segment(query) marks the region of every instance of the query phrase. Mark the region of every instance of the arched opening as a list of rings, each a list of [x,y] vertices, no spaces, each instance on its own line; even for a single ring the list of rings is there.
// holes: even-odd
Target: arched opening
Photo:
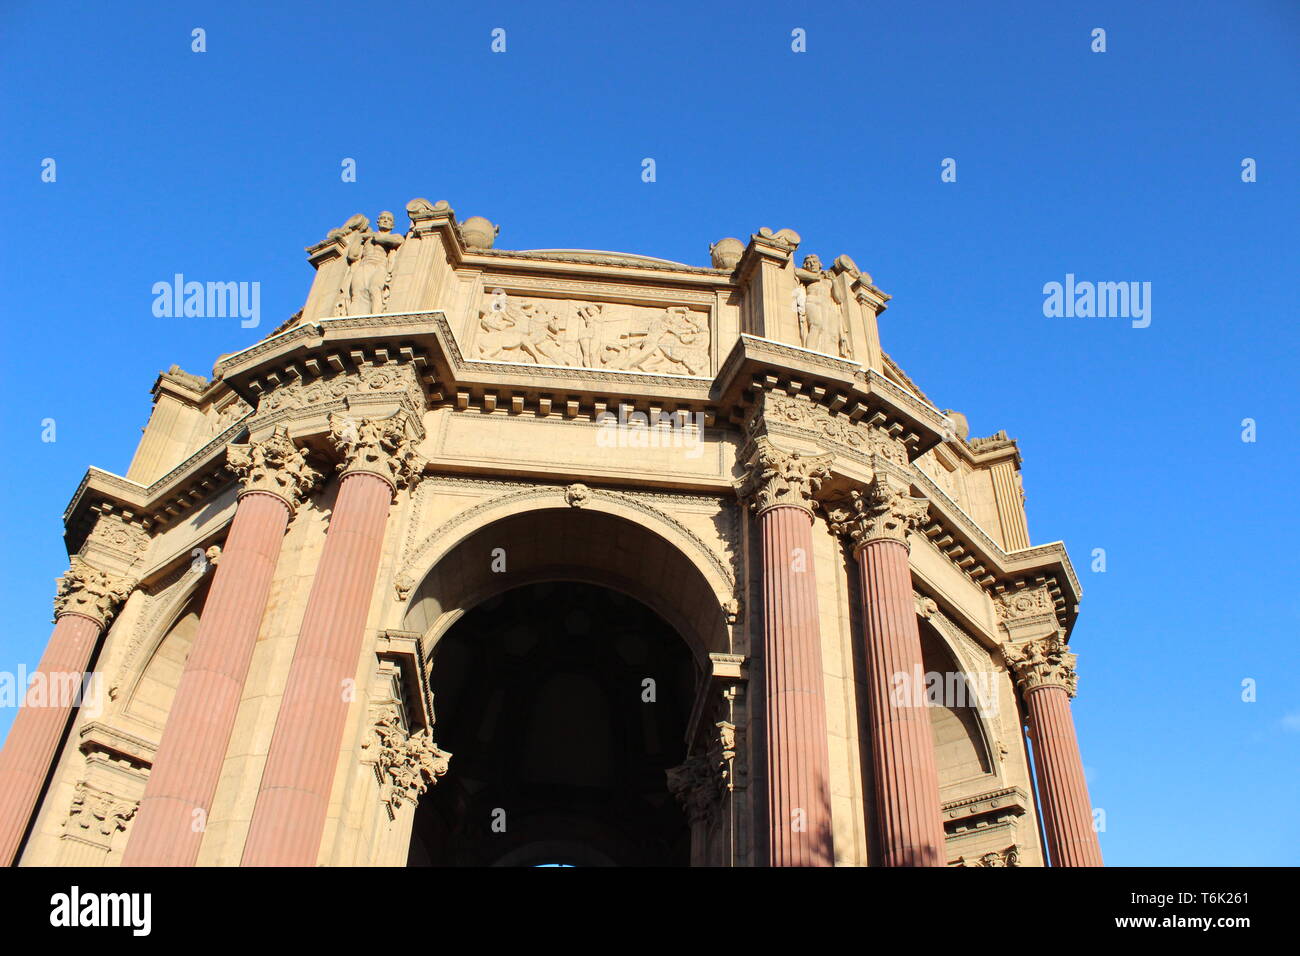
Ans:
[[[963,671],[939,634],[925,621],[920,628],[924,671],[944,676],[935,706],[929,708],[937,769],[941,788],[994,773],[979,715],[977,695],[985,690]]]
[[[554,580],[525,584],[487,598],[455,621],[433,648],[429,669],[440,746],[453,754],[451,773],[422,797],[414,815],[409,865],[688,865],[691,834],[684,813],[668,789],[665,772],[685,759],[685,733],[696,689],[698,667],[681,635],[652,609],[619,590],[587,582]]]

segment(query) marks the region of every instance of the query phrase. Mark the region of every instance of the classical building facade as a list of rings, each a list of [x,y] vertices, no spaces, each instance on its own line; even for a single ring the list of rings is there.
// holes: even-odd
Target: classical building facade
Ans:
[[[1102,863],[1070,712],[1079,583],[1061,543],[1030,546],[1014,440],[969,437],[963,416],[937,408],[882,349],[877,324],[889,297],[844,254],[825,267],[789,228],[714,243],[709,267],[608,252],[496,249],[497,228],[478,216],[460,223],[446,202],[411,201],[404,235],[389,214],[355,216],[307,251],[316,276],[302,311],[260,342],[218,359],[210,379],[173,368],[155,381],[153,412],[125,477],[91,467],[64,513],[71,567],[58,583],[53,636],[0,759],[0,858],[16,865],[775,865],[1076,866]],[[85,693],[33,696],[62,682]]]

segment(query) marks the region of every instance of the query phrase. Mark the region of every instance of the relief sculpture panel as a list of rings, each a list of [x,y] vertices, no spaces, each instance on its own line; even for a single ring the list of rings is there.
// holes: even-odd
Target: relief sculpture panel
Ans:
[[[710,331],[707,313],[682,306],[645,306],[537,297],[510,296],[502,291],[485,292],[479,310],[473,353],[477,359],[546,365],[703,376],[710,374]]]

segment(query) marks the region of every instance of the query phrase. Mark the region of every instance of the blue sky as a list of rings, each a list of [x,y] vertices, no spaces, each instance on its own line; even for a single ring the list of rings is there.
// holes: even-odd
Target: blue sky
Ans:
[[[976,436],[1004,428],[1022,447],[1032,541],[1065,540],[1086,588],[1073,646],[1080,656],[1081,694],[1074,707],[1095,805],[1107,811],[1102,845],[1108,864],[1300,864],[1300,715],[1295,478],[1296,280],[1300,272],[1299,2],[1270,2],[786,4],[74,4],[8,2],[0,13],[0,174],[7,222],[24,234],[0,258],[4,286],[0,498],[9,525],[0,557],[0,595],[9,611],[0,669],[35,666],[48,635],[54,580],[67,566],[59,517],[89,464],[123,474],[147,416],[153,376],[173,363],[207,375],[217,355],[249,345],[302,306],[312,275],[301,251],[357,211],[373,217],[418,195],[500,223],[502,248],[601,247],[705,264],[710,241],[790,226],[824,262],[846,252],[894,298],[881,323],[885,347],[937,404],[965,412]],[[154,318],[151,286],[180,272],[191,278],[261,282],[262,327],[241,329],[238,319]],[[1070,273],[1082,280],[1151,282],[1152,324],[1139,330],[1122,318],[1045,318],[1042,287]],[[342,158],[357,160],[357,183],[340,182]],[[506,53],[490,53],[491,29],[506,29]],[[957,160],[957,182],[940,182],[940,162]],[[1258,182],[1241,182],[1243,158],[1257,160]],[[193,28],[207,30],[207,53],[191,52]],[[1090,572],[1092,549],[1106,549],[1106,573]],[[791,52],[792,29],[807,31],[807,53]],[[1244,678],[1258,681],[1258,701],[1240,701]],[[57,182],[41,182],[43,158],[56,159]],[[56,419],[57,442],[40,441],[44,418]],[[1106,53],[1090,51],[1095,27],[1106,29]],[[1256,419],[1257,441],[1242,442],[1242,419]],[[656,159],[657,182],[640,180],[645,157]]]

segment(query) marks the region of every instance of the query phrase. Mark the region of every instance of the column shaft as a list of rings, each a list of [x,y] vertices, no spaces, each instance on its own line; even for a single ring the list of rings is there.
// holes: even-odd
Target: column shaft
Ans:
[[[881,538],[864,543],[858,554],[861,585],[868,685],[869,728],[875,780],[876,807],[884,866],[946,866],[937,772],[930,716],[919,687],[904,701],[895,700],[895,675],[905,674],[909,682],[924,671],[919,633],[913,597],[907,545],[892,538]]]
[[[242,866],[313,866],[316,862],[351,695],[347,692],[355,672],[381,554],[384,530],[393,493],[391,484],[372,473],[344,474],[297,642],[244,851]]]
[[[258,492],[242,494],[202,612],[198,632],[175,695],[137,817],[122,859],[124,866],[194,866],[227,750],[289,517],[288,505],[276,495]]]
[[[769,817],[769,864],[773,866],[833,866],[834,860],[829,793],[829,765],[818,609],[812,554],[811,516],[804,508],[779,505],[762,512],[759,518],[763,558],[764,656],[767,744],[766,764]]]
[[[13,723],[0,759],[0,866],[13,864],[75,703],[80,702],[67,692],[74,686],[79,690],[85,686],[84,675],[102,628],[100,622],[81,614],[70,613],[59,616],[40,663]]]
[[[1066,689],[1058,684],[1046,684],[1025,691],[1039,787],[1039,795],[1052,865],[1074,867],[1103,866],[1100,847],[1093,825],[1091,806]]]

